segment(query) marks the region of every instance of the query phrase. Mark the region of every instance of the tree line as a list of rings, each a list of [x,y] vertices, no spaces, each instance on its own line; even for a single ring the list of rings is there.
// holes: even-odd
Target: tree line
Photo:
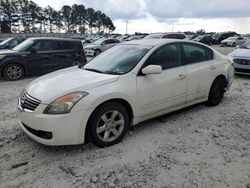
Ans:
[[[50,6],[43,8],[38,5],[32,1],[28,0],[0,0],[1,3],[0,8],[0,16],[1,32],[4,33],[49,33],[63,32],[72,33],[90,33],[94,32],[101,33],[108,33],[114,31],[115,27],[111,19],[104,13],[100,11],[97,11],[92,8],[87,8],[81,4],[79,5],[75,4],[71,6],[65,5],[58,11],[54,9]]]

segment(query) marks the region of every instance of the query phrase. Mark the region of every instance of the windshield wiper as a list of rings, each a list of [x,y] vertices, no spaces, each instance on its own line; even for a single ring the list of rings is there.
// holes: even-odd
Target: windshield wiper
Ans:
[[[99,73],[104,73],[104,72],[96,69],[86,68],[83,69],[85,70]]]

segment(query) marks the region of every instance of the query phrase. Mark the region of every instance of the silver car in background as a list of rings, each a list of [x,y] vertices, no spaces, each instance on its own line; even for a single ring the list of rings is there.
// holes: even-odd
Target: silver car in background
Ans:
[[[234,63],[233,65],[235,69],[235,73],[238,74],[250,75],[250,40],[247,41],[247,42],[240,46],[240,48],[238,48],[228,55],[233,61]]]
[[[84,47],[85,55],[88,56],[96,56],[103,52],[104,51],[118,44],[119,42],[120,44],[120,41],[116,39],[112,38],[109,38],[105,39],[107,38],[102,38],[94,42],[89,45],[87,45]]]
[[[238,36],[234,37],[230,37],[226,39],[221,41],[221,46],[229,46],[234,47],[239,46],[243,44],[247,41],[247,38],[245,37]]]

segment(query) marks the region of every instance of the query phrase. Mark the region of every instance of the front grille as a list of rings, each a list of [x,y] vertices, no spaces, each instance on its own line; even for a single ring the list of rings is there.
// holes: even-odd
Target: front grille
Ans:
[[[245,65],[250,65],[250,60],[244,59],[234,59],[234,62],[238,64]]]
[[[50,139],[52,139],[53,135],[52,137],[52,132],[50,132],[38,130],[33,129],[23,123],[22,123],[26,130],[27,130],[31,133],[38,137],[49,140]]]
[[[250,69],[245,69],[235,68],[235,72],[243,73],[247,73],[250,74]]]
[[[41,101],[31,96],[24,91],[23,91],[20,96],[19,101],[20,104],[19,104],[21,108],[25,110],[34,111],[41,102]]]

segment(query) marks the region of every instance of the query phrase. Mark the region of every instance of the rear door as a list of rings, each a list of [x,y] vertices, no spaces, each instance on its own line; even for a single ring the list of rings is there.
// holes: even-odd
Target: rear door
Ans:
[[[74,41],[63,41],[58,40],[58,44],[57,51],[54,52],[57,59],[57,66],[55,66],[55,69],[60,69],[72,66],[74,61],[76,58],[76,46],[74,45]]]
[[[53,52],[57,50],[57,42],[53,40],[38,40],[31,48],[29,53],[24,57],[22,57],[26,59],[28,66],[29,72],[32,73],[44,73],[49,72],[55,70],[56,65],[57,67],[58,60],[54,53]]]
[[[182,60],[186,65],[187,77],[187,102],[191,102],[200,99],[207,97],[207,95],[210,85],[213,81],[214,77],[213,71],[215,71],[216,67],[213,60],[213,51],[208,48],[202,45],[195,44],[189,43],[183,43],[182,46],[183,53]]]

